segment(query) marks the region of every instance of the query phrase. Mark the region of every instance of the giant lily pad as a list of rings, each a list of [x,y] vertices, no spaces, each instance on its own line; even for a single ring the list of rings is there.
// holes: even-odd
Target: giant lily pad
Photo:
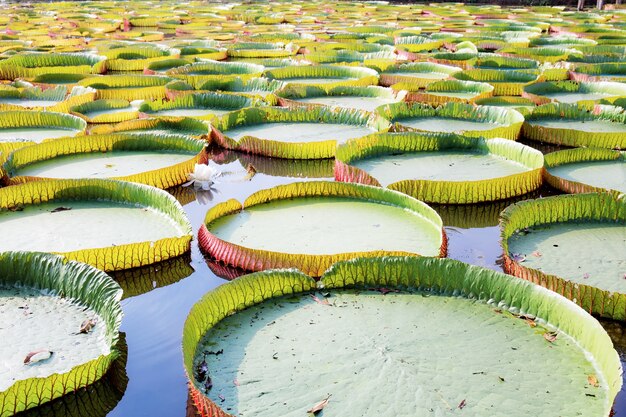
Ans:
[[[103,376],[120,353],[116,347],[122,315],[120,301],[122,290],[110,277],[90,266],[72,261],[68,262],[59,256],[41,253],[5,252],[0,255],[0,310],[5,324],[0,331],[3,340],[2,349],[3,362],[0,368],[0,415],[9,416],[52,400],[91,384]]]
[[[279,80],[293,86],[302,86],[319,85],[325,88],[329,88],[339,86],[363,86],[374,85],[378,83],[378,73],[372,69],[355,67],[332,65],[318,65],[316,66],[292,66],[266,71],[265,76],[271,80]]]
[[[546,287],[571,299],[592,313],[620,320],[626,320],[626,281],[624,277],[626,262],[623,249],[626,244],[626,200],[623,195],[613,195],[606,193],[564,195],[520,202],[508,207],[502,214],[501,223],[502,245],[504,249],[504,268],[507,272]]]
[[[2,168],[10,175],[10,183],[14,184],[32,180],[49,179],[92,178],[109,178],[142,183],[164,189],[186,182],[188,173],[193,172],[195,163],[207,163],[207,155],[204,151],[205,142],[179,135],[125,134],[93,135],[76,138],[60,139],[21,149],[12,153]]]
[[[447,259],[393,257],[355,260],[339,263],[323,275],[319,284],[295,271],[268,271],[241,277],[209,293],[192,308],[184,328],[183,356],[193,402],[202,416],[297,416],[312,412],[345,416],[383,416],[464,413],[471,415],[543,415],[546,409],[558,408],[561,414],[607,415],[622,383],[620,361],[607,334],[595,319],[559,295],[501,273]]]
[[[335,176],[337,180],[380,186],[399,191],[427,202],[459,204],[484,202],[509,198],[529,192],[540,186],[543,157],[540,152],[521,144],[506,139],[493,139],[471,138],[450,134],[408,133],[384,133],[349,141],[337,149]]]
[[[101,99],[71,107],[70,112],[75,115],[84,119],[89,123],[116,123],[124,121],[136,119],[139,114],[138,108],[133,106],[127,100],[119,99]]]
[[[107,57],[107,69],[111,71],[142,71],[152,63],[175,58],[179,55],[179,51],[175,49],[170,49],[150,44],[140,44],[138,45],[132,45],[123,47],[113,48],[103,52],[103,55]]]
[[[195,119],[182,117],[184,118],[168,119],[153,118],[132,120],[111,125],[102,125],[93,127],[90,132],[92,134],[107,134],[124,132],[135,133],[164,134],[181,134],[196,137],[207,137],[210,132],[210,126],[207,122]]]
[[[16,54],[2,61],[0,65],[0,78],[4,79],[13,80],[19,77],[23,77],[30,78],[45,74],[61,73],[84,74],[98,74],[106,71],[106,62],[105,57],[91,54],[71,53],[34,53]]]
[[[570,81],[563,81],[561,82],[547,82],[534,84],[524,87],[523,97],[528,98],[539,105],[546,104],[552,102],[567,103],[571,104],[576,103],[580,105],[593,105],[593,103],[603,99],[613,99],[626,96],[626,84],[615,82],[597,82],[593,83],[583,82],[578,83]]]
[[[454,74],[454,78],[467,81],[483,82],[488,83],[494,87],[494,95],[499,96],[521,96],[524,87],[540,80],[540,75],[533,71],[504,70],[486,69],[475,69],[459,72]]]
[[[498,137],[515,140],[518,138],[524,119],[520,113],[512,109],[478,106],[461,103],[448,103],[439,107],[433,107],[418,103],[397,103],[379,107],[376,112],[393,123],[392,130],[402,131],[454,132],[467,136],[491,138]]]
[[[144,103],[138,110],[153,117],[190,117],[208,120],[211,120],[224,115],[230,112],[254,105],[253,99],[233,94],[204,93],[202,94],[191,94],[183,95],[171,101],[149,102]]]
[[[346,109],[332,109],[324,107],[309,109],[304,107],[291,109],[269,108],[258,107],[245,109],[231,113],[214,122],[213,136],[220,145],[228,149],[235,149],[269,156],[293,159],[314,159],[334,157],[336,145],[351,138],[364,136],[388,128],[387,122],[366,112]]]
[[[463,70],[459,67],[423,62],[417,63],[407,63],[385,69],[380,76],[380,84],[384,86],[390,86],[397,83],[406,83],[415,87],[410,89],[424,88],[431,83],[449,78],[454,74]]]
[[[320,276],[332,263],[342,259],[349,259],[361,254],[376,255],[391,254],[439,256],[446,253],[445,236],[439,216],[427,205],[406,195],[378,188],[355,184],[324,182],[303,182],[262,190],[252,195],[242,204],[234,200],[219,204],[209,210],[199,232],[199,246],[217,259],[234,266],[249,270],[260,270],[273,268],[296,267],[314,276]],[[281,233],[275,233],[276,228],[280,228]]]
[[[575,193],[611,190],[626,194],[626,156],[624,152],[598,148],[577,148],[553,152],[546,155],[545,160],[545,177],[547,182],[554,187],[569,193]]]
[[[22,110],[27,109],[38,110],[59,111],[63,112],[65,106],[60,104],[66,99],[68,91],[66,86],[61,85],[45,89],[38,87],[28,86],[26,87],[20,85],[16,86],[2,86],[0,89],[0,108],[4,110]],[[94,94],[87,98],[93,100]]]
[[[215,80],[232,80],[236,78],[248,79],[258,77],[261,75],[264,69],[262,66],[253,64],[225,62],[205,60],[180,67],[166,71],[166,75],[185,80],[196,88],[208,81]]]
[[[130,101],[144,99],[156,99],[165,97],[166,89],[165,85],[172,80],[172,78],[161,76],[129,75],[106,75],[104,76],[87,78],[79,81],[79,85],[92,87],[97,90],[97,98],[102,99],[124,99]]]
[[[523,136],[533,140],[569,146],[578,147],[626,148],[626,115],[621,108],[606,106],[597,111],[592,112],[579,108],[575,105],[550,103],[536,108],[531,114],[527,116],[522,129]]]
[[[420,102],[429,104],[434,106],[451,102],[473,103],[477,100],[493,96],[494,87],[487,83],[482,83],[469,81],[451,80],[443,80],[431,83],[423,90],[419,89],[414,91],[410,89],[414,86],[409,83],[400,83],[394,84],[393,89],[398,90],[406,89],[410,91],[406,96],[406,101],[411,102]]]
[[[401,101],[406,93],[402,92],[395,93],[393,90],[375,86],[359,87],[346,87],[340,86],[332,88],[326,89],[319,86],[289,86],[277,92],[279,98],[278,103],[283,106],[287,106],[296,107],[305,105],[310,106],[333,106],[358,110],[371,111],[382,105]]]
[[[3,143],[21,141],[40,142],[44,140],[68,136],[74,136],[83,133],[87,127],[87,123],[78,117],[72,115],[54,112],[18,111],[8,111],[0,112],[0,147]]]
[[[626,63],[602,63],[598,64],[581,65],[577,67],[569,73],[571,79],[577,81],[624,81],[626,78]]]
[[[287,57],[295,55],[298,51],[299,47],[292,43],[284,44],[280,42],[276,43],[248,42],[239,42],[228,46],[227,53],[228,57],[249,58],[272,58]]]
[[[67,258],[82,261],[107,271],[138,267],[177,256],[189,250],[191,235],[191,228],[182,209],[176,200],[164,191],[144,185],[118,181],[94,179],[56,180],[30,182],[0,189],[0,224],[4,233],[13,238],[0,242],[0,250],[31,250],[61,253]]]

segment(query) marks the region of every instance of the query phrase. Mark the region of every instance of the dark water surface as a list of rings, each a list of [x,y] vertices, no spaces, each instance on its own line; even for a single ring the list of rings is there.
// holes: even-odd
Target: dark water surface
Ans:
[[[97,387],[79,395],[73,401],[79,403],[81,411],[72,412],[74,405],[57,404],[54,413],[39,411],[30,414],[40,416],[85,416],[136,417],[140,416],[161,417],[182,417],[186,415],[187,399],[186,379],[182,362],[181,342],[183,325],[190,308],[205,292],[226,282],[211,270],[194,239],[191,255],[146,268],[114,275],[124,289],[122,332],[126,333],[128,357],[126,366],[127,384],[123,396],[115,406],[119,394],[111,400]],[[218,167],[223,173],[213,192],[200,192],[196,195],[191,189],[179,187],[170,191],[183,205],[189,217],[195,234],[201,225],[208,207],[231,198],[241,201],[257,190],[297,181],[317,179],[332,179],[333,161],[284,161],[227,152],[214,156],[214,161],[219,161]],[[449,240],[449,258],[501,271],[498,220],[499,212],[514,201],[504,201],[482,205],[456,206],[432,205],[442,217]],[[626,358],[626,326],[605,320],[603,323],[613,338],[623,363]],[[626,396],[621,392],[615,402],[616,416],[626,416]],[[545,186],[538,191],[523,198],[535,198],[559,193]],[[250,162],[256,167],[258,173],[250,180],[246,179],[246,167]],[[238,272],[224,269],[219,274],[237,276]],[[125,379],[119,389],[124,390]]]

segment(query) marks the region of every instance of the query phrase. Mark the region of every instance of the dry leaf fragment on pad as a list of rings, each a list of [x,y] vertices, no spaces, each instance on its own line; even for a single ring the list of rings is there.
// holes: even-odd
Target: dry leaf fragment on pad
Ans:
[[[41,349],[39,350],[33,351],[27,354],[27,355],[24,360],[24,364],[29,365],[34,363],[43,361],[49,359],[53,354],[53,352],[46,349]]]
[[[588,375],[587,380],[589,384],[595,387],[599,387],[599,382],[596,376],[592,374],[590,375]]]
[[[555,332],[547,332],[543,334],[543,336],[548,342],[553,343],[556,341],[558,334]]]
[[[323,409],[328,403],[331,396],[331,394],[329,394],[325,399],[321,401],[314,405],[311,409],[307,410],[307,413],[311,413],[315,415],[316,414],[323,410]]]
[[[78,333],[81,334],[86,334],[90,332],[96,324],[96,320],[92,319],[87,319],[83,321],[81,325]]]
[[[66,207],[60,206],[62,207],[58,207],[52,210],[51,209],[51,213],[57,213],[59,212],[71,210],[71,208],[70,207]]]
[[[317,303],[323,305],[330,305],[328,301],[325,299],[321,299],[315,295],[313,294],[311,294],[311,298]]]

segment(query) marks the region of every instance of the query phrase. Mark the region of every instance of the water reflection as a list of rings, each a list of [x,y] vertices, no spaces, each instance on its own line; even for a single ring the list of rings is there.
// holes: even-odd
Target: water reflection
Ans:
[[[209,190],[195,189],[192,187],[186,187],[181,185],[167,189],[166,191],[176,198],[183,207],[194,201],[201,205],[207,205],[211,203],[219,192],[218,188],[212,186]]]
[[[191,257],[189,253],[184,255],[161,262],[143,267],[109,273],[120,285],[124,291],[123,296],[124,299],[146,293],[156,288],[164,287],[177,282],[191,275],[195,271],[191,265]]]
[[[626,367],[626,323],[622,323],[607,319],[598,319],[609,335],[614,345],[615,350],[618,352],[623,369]],[[618,394],[613,405],[614,416],[625,416],[624,410],[626,410],[626,395],[623,388]]]
[[[209,254],[204,254],[206,263],[210,270],[217,276],[223,279],[230,281],[247,274],[251,272],[238,268],[223,263],[211,258]]]
[[[128,377],[126,373],[126,366],[128,354],[128,350],[124,333],[120,333],[119,341],[117,346],[120,351],[120,357],[114,361],[109,370],[102,378],[93,384],[38,407],[16,414],[20,417],[104,417],[116,406],[123,396],[128,383]]]
[[[244,153],[228,150],[218,150],[213,152],[211,159],[218,164],[223,165],[228,165],[231,170],[239,171],[243,170],[247,172],[247,166],[252,165],[257,173],[278,177],[305,178],[334,178],[334,159],[304,160],[293,160],[277,158],[273,158],[257,155]]]

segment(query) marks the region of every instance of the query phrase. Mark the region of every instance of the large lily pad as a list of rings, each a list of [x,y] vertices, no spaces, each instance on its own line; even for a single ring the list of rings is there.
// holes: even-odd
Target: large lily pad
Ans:
[[[106,62],[105,57],[91,54],[73,53],[55,53],[57,54],[31,52],[31,53],[16,54],[2,61],[0,65],[0,78],[5,79],[13,80],[19,77],[35,77],[44,74],[62,73],[83,74],[98,74],[106,71]]]
[[[411,133],[378,134],[350,141],[338,148],[335,167],[335,178],[342,181],[355,182],[384,187],[402,192],[427,202],[457,204],[476,203],[511,198],[534,190],[541,185],[541,170],[543,166],[543,157],[541,153],[529,147],[509,140],[472,138],[449,134]]]
[[[67,262],[62,257],[43,253],[7,252],[0,254],[0,308],[5,325],[0,331],[4,342],[1,347],[3,360],[0,370],[0,416],[7,416],[39,405],[79,389],[94,382],[104,375],[119,354],[116,346],[122,314],[120,303],[122,292],[120,288],[110,277],[90,266],[76,262]],[[95,325],[81,334],[81,326],[90,319]],[[48,352],[33,356],[32,364],[26,359],[40,349]],[[49,358],[35,362],[35,358],[44,358],[53,352]]]
[[[133,120],[119,123],[112,125],[104,125],[96,126],[91,129],[91,134],[107,134],[125,132],[133,133],[160,134],[181,134],[200,138],[207,137],[210,132],[210,126],[208,122],[195,119],[182,117],[183,118],[169,119],[152,118]]]
[[[93,124],[98,123],[116,123],[136,119],[139,114],[137,107],[132,106],[129,101],[121,99],[102,99],[70,107],[70,112],[75,115],[82,118],[88,122]]]
[[[3,167],[10,177],[10,183],[15,184],[27,181],[46,179],[108,178],[142,183],[164,189],[186,182],[188,173],[193,172],[196,163],[206,163],[208,159],[204,150],[205,142],[179,135],[127,134],[93,135],[76,138],[60,139],[20,149],[12,153]]]
[[[102,99],[124,99],[129,101],[145,99],[155,99],[164,98],[166,93],[166,89],[165,85],[172,80],[172,78],[161,76],[131,75],[107,75],[103,76],[87,78],[79,81],[78,85],[91,87],[97,90],[97,98]]]
[[[318,65],[316,66],[293,66],[280,68],[266,71],[264,75],[271,80],[278,80],[286,83],[292,86],[303,86],[318,85],[326,88],[330,88],[338,86],[365,86],[378,84],[378,73],[372,69],[356,67],[333,65]]]
[[[467,136],[490,138],[499,137],[514,140],[518,138],[524,119],[520,113],[512,109],[478,106],[461,103],[448,103],[439,107],[433,107],[418,103],[397,103],[379,107],[376,112],[386,119],[393,123],[392,130],[397,131],[417,131],[457,133]]]
[[[620,362],[608,335],[596,320],[559,295],[501,273],[446,259],[392,258],[359,259],[338,264],[323,275],[319,284],[295,271],[268,271],[241,277],[209,293],[192,308],[184,328],[183,355],[193,401],[202,416],[299,416],[312,409],[341,416],[439,414],[462,412],[469,415],[542,415],[546,409],[558,408],[560,414],[607,415],[621,383]]]
[[[167,75],[184,80],[197,88],[208,81],[215,80],[233,80],[237,78],[247,79],[259,77],[265,68],[260,65],[236,62],[224,62],[208,60],[194,63],[180,67],[171,69],[166,72]]]
[[[425,62],[407,63],[388,68],[383,71],[380,76],[380,84],[384,86],[390,86],[397,83],[406,83],[415,87],[410,89],[423,88],[431,83],[449,78],[454,74],[463,70],[458,67]]]
[[[613,195],[606,193],[564,195],[520,202],[508,207],[502,214],[501,225],[502,245],[504,249],[504,268],[507,272],[546,287],[571,299],[591,313],[620,320],[626,319],[626,281],[623,276],[626,265],[623,248],[626,244],[626,200],[623,195]]]
[[[259,107],[243,109],[224,116],[213,124],[213,138],[222,146],[228,149],[234,149],[268,156],[293,159],[317,159],[334,157],[336,145],[351,138],[360,137],[388,128],[389,123],[382,119],[366,112],[347,109],[333,109],[325,107],[308,108],[304,107],[289,109]]]
[[[560,82],[548,82],[529,85],[525,87],[522,96],[530,99],[538,105],[554,102],[584,105],[591,105],[600,100],[614,99],[626,96],[626,84],[615,82],[598,82],[592,83],[582,82],[578,83],[570,81],[564,81]]]
[[[75,180],[60,180],[36,181],[0,189],[0,222],[3,232],[13,238],[0,241],[0,250],[31,250],[61,253],[67,258],[81,261],[108,271],[142,266],[177,256],[189,250],[191,237],[191,227],[177,200],[165,192],[149,186],[119,181],[92,179]]]
[[[545,160],[545,177],[547,182],[554,187],[569,193],[580,193],[613,190],[619,193],[626,193],[626,158],[624,152],[598,148],[577,148],[553,152],[546,155]]]
[[[314,276],[319,276],[333,263],[342,259],[349,259],[361,254],[377,255],[390,254],[417,254],[431,256],[446,255],[446,241],[439,216],[429,206],[410,197],[389,190],[354,184],[326,182],[303,182],[259,191],[248,198],[243,205],[234,199],[218,205],[209,210],[199,232],[199,243],[201,248],[217,259],[234,266],[249,270],[260,270],[281,267],[296,267]],[[278,234],[274,232],[278,228],[282,231]]]
[[[494,95],[499,96],[518,96],[522,95],[524,87],[533,83],[541,80],[540,75],[538,71],[503,70],[489,69],[474,69],[455,73],[454,78],[467,81],[483,82],[488,83],[494,87]]]
[[[189,117],[207,120],[211,120],[224,115],[230,112],[254,105],[255,103],[252,99],[234,94],[205,93],[201,94],[191,94],[183,95],[171,101],[167,101],[145,102],[138,110],[153,117]]]
[[[382,105],[401,101],[406,93],[402,92],[395,93],[393,90],[375,86],[359,87],[346,87],[340,86],[326,89],[319,86],[289,86],[275,93],[279,98],[278,103],[282,106],[289,106],[293,107],[304,106],[333,106],[358,110],[369,111],[373,111],[378,107]]]
[[[406,101],[411,102],[420,102],[429,104],[434,106],[452,102],[473,103],[477,100],[493,96],[494,87],[487,83],[482,83],[470,81],[450,80],[443,80],[431,83],[423,90],[411,91],[413,85],[409,83],[398,83],[393,86],[393,90],[399,90],[406,89],[410,92],[406,96]]]
[[[78,117],[72,115],[54,112],[39,112],[23,110],[24,111],[8,111],[0,112],[0,147],[3,143],[24,141],[35,142],[40,142],[47,139],[51,139],[68,136],[73,136],[84,133],[88,123]]]
[[[568,146],[579,147],[626,148],[626,115],[621,108],[606,106],[596,111],[591,112],[573,105],[551,103],[536,108],[525,120],[522,131],[523,136],[533,140]]]

